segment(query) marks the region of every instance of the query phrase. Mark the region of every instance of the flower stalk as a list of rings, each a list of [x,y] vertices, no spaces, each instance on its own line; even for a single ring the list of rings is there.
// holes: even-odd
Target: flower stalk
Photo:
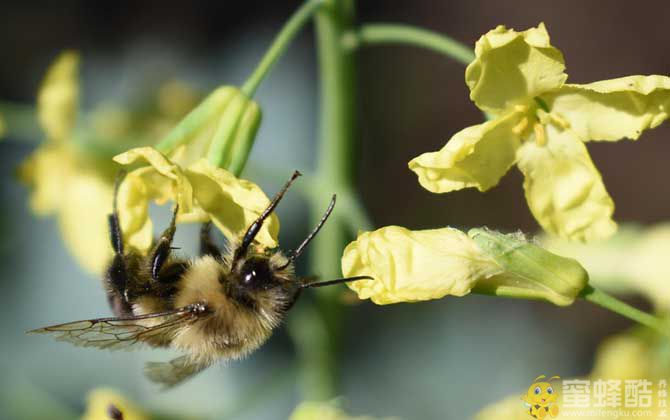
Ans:
[[[646,326],[670,338],[670,327],[660,319],[652,315],[635,308],[600,290],[587,285],[579,296],[585,300]]]
[[[269,49],[263,57],[254,71],[244,84],[241,89],[249,98],[253,97],[257,89],[276,62],[284,53],[302,27],[309,22],[318,9],[322,6],[325,0],[309,0],[304,3],[292,16],[287,22],[276,37]]]
[[[346,48],[355,49],[365,46],[371,46],[387,44],[400,44],[409,45],[434,51],[454,59],[460,63],[465,65],[469,64],[476,58],[471,48],[448,36],[424,29],[407,25],[387,23],[380,23],[378,24],[363,24],[357,31],[348,33],[344,40]]]
[[[343,35],[352,29],[354,14],[354,0],[328,0],[323,3],[315,18],[320,79],[320,111],[317,165],[314,191],[332,191],[345,196],[353,191],[354,169],[353,161],[355,100],[354,59],[353,52],[344,48],[341,42]],[[337,359],[342,327],[342,307],[336,300],[341,288],[325,288],[317,291],[316,302],[300,309],[305,313],[295,315],[289,327],[298,348],[302,364],[301,388],[304,398],[312,400],[323,400],[331,398],[337,394]],[[310,270],[325,279],[339,277],[340,258],[348,236],[344,218],[336,210],[328,223],[312,243],[310,253]],[[311,219],[315,224],[319,219],[324,209],[324,198],[321,193],[309,194]],[[305,326],[306,319],[315,329]],[[315,336],[309,331],[322,331]]]

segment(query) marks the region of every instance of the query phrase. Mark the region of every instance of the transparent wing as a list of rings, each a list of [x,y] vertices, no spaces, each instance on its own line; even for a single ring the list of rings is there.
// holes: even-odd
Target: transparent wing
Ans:
[[[207,313],[207,307],[203,304],[194,304],[181,308],[164,312],[124,318],[104,318],[85,320],[50,326],[29,331],[28,333],[47,334],[53,335],[56,340],[69,342],[77,346],[116,350],[129,350],[137,348],[139,344],[159,345],[158,343],[169,342],[176,330],[181,327],[197,321]]]
[[[153,382],[162,385],[162,389],[168,389],[190,378],[203,370],[210,364],[193,361],[189,356],[181,356],[168,362],[150,362],[145,365],[144,374]]]

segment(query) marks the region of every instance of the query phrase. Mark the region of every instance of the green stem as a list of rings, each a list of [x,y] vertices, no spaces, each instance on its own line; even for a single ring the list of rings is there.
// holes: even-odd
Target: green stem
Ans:
[[[320,79],[320,110],[317,167],[309,197],[312,224],[316,224],[325,210],[330,193],[344,194],[353,190],[353,154],[355,101],[354,96],[354,54],[342,46],[341,40],[344,33],[353,27],[354,0],[326,0],[315,18]],[[330,399],[337,395],[337,357],[341,337],[343,308],[337,299],[342,290],[336,286],[312,291],[316,300],[302,302],[301,313],[293,317],[289,326],[295,342],[301,362],[301,388],[304,398],[310,400],[323,400]],[[312,243],[310,250],[310,272],[318,275],[324,280],[340,277],[340,260],[343,248],[348,238],[345,220],[337,210]]]
[[[670,330],[664,322],[652,315],[637,309],[598,289],[588,286],[581,292],[580,297],[588,301],[639,323],[655,330],[665,335],[670,335]]]
[[[302,5],[290,18],[276,37],[274,41],[254,71],[244,84],[241,89],[248,97],[252,97],[260,84],[272,68],[276,62],[284,53],[293,39],[304,25],[309,22],[313,15],[323,4],[325,0],[309,0]]]
[[[443,54],[460,62],[466,65],[470,64],[475,58],[472,49],[449,37],[438,33],[423,29],[401,24],[364,24],[357,31],[349,33],[343,40],[346,46],[351,49],[355,49],[361,46],[365,46],[383,44],[404,44],[411,45],[431,50]]]

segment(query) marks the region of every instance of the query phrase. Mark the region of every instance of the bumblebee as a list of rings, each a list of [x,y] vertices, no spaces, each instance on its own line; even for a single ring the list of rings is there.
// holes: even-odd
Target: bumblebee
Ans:
[[[176,205],[169,225],[146,256],[124,247],[116,202],[120,177],[114,195],[113,211],[109,218],[110,237],[114,256],[103,280],[110,306],[115,317],[83,320],[36,329],[29,333],[53,334],[57,340],[69,342],[77,346],[116,350],[130,350],[146,345],[153,347],[170,347],[185,354],[166,363],[147,363],[145,373],[151,381],[170,387],[182,382],[218,361],[243,358],[261,346],[279,325],[305,288],[326,286],[370,278],[363,276],[315,282],[297,278],[294,271],[294,263],[324,224],[334,208],[336,196],[332,196],[329,206],[317,226],[295,250],[286,254],[278,250],[263,249],[253,242],[266,219],[275,209],[290,186],[300,173],[296,171],[258,218],[248,228],[242,238],[231,242],[226,249],[219,249],[210,237],[211,224],[204,224],[200,233],[200,257],[190,260],[173,255],[173,239],[176,229]]]

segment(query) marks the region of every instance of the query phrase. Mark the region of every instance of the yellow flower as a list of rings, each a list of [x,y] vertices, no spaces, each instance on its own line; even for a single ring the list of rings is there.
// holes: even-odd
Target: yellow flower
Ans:
[[[342,257],[342,271],[346,277],[366,275],[375,279],[348,283],[349,287],[356,292],[361,299],[369,298],[377,304],[420,301],[441,298],[447,295],[463,296],[472,292],[504,296],[546,300],[557,305],[570,305],[587,283],[588,275],[576,261],[553,254],[517,235],[506,235],[484,229],[472,229],[468,234],[452,228],[418,231],[411,231],[401,227],[389,226],[370,232],[360,233],[358,239],[347,246]]]
[[[447,295],[463,296],[469,293],[478,280],[502,273],[502,269],[494,260],[483,253],[470,237],[461,231],[451,228],[417,231],[413,231],[397,226],[387,226],[372,232],[360,233],[357,239],[346,247],[342,259],[342,271],[346,277],[364,275],[371,276],[374,280],[359,281],[347,284],[362,299],[370,298],[374,303],[384,304],[419,301],[442,298]]]
[[[115,161],[123,165],[132,165],[140,161],[149,165],[134,170],[127,174],[120,188],[118,200],[120,220],[125,242],[141,252],[149,251],[154,234],[151,220],[148,215],[149,201],[161,204],[171,200],[179,204],[178,222],[202,222],[211,221],[229,238],[236,238],[242,235],[248,227],[262,212],[268,206],[270,201],[260,188],[252,182],[237,178],[227,171],[214,166],[205,159],[198,160],[186,167],[180,166],[153,148],[146,147],[133,149],[115,157]],[[277,217],[273,214],[264,224],[256,239],[263,247],[276,247],[279,224]]]
[[[112,254],[106,218],[112,208],[114,171],[109,162],[83,156],[68,143],[58,144],[47,143],[39,148],[23,162],[19,170],[19,178],[32,189],[30,204],[33,211],[40,216],[55,215],[65,244],[82,267],[93,273],[101,273]]]
[[[65,51],[58,57],[50,67],[42,83],[38,96],[38,119],[49,140],[60,142],[66,142],[71,135],[75,125],[79,104],[79,86],[78,82],[79,64],[79,55],[73,51]]]
[[[667,259],[670,254],[670,223],[663,223],[647,228],[625,224],[610,240],[585,245],[570,242],[557,238],[543,237],[541,243],[552,251],[578,259],[591,275],[593,286],[616,293],[640,293],[649,299],[659,311],[670,313],[670,266]]]
[[[38,96],[38,116],[47,139],[20,167],[19,176],[32,190],[30,201],[32,210],[39,215],[56,215],[65,244],[81,265],[88,270],[97,273],[102,271],[111,254],[105,216],[111,211],[112,187],[115,171],[111,163],[82,154],[71,139],[77,112],[79,90],[77,81],[79,57],[74,51],[61,54],[48,70]]]
[[[94,390],[90,393],[87,399],[87,408],[81,420],[113,420],[118,412],[123,416],[117,418],[125,420],[147,420],[151,418],[134,404],[126,399],[116,391],[109,389],[102,388]]]
[[[130,111],[110,103],[99,104],[89,115],[83,115],[78,111],[79,95],[78,72],[79,57],[77,53],[69,51],[60,55],[50,67],[42,83],[38,96],[38,118],[46,136],[44,143],[24,161],[19,169],[20,179],[31,188],[31,209],[40,216],[56,216],[64,242],[79,264],[87,270],[97,274],[102,272],[112,254],[107,225],[107,216],[111,211],[114,181],[120,167],[111,160],[110,149],[123,147],[124,141],[141,142],[152,136],[165,135],[165,127],[174,123],[194,101],[182,91],[180,95],[172,95],[176,101],[168,111],[159,106],[136,117]],[[175,92],[174,83],[170,83],[170,91],[161,94],[160,101],[165,102],[168,95]]]
[[[617,228],[612,218],[614,205],[604,186],[600,174],[593,164],[584,143],[591,140],[614,141],[624,138],[637,139],[645,129],[656,127],[667,118],[670,104],[670,78],[663,76],[632,76],[581,85],[565,83],[567,76],[561,52],[551,45],[545,26],[541,24],[521,33],[500,26],[484,35],[475,46],[476,59],[466,69],[466,82],[471,92],[470,97],[478,107],[493,116],[492,120],[465,129],[455,134],[440,151],[421,154],[409,162],[409,168],[417,174],[421,185],[432,192],[443,193],[470,187],[485,191],[496,185],[501,177],[516,163],[525,177],[524,186],[527,201],[531,211],[541,226],[549,233],[574,240],[588,240],[611,236]]]

